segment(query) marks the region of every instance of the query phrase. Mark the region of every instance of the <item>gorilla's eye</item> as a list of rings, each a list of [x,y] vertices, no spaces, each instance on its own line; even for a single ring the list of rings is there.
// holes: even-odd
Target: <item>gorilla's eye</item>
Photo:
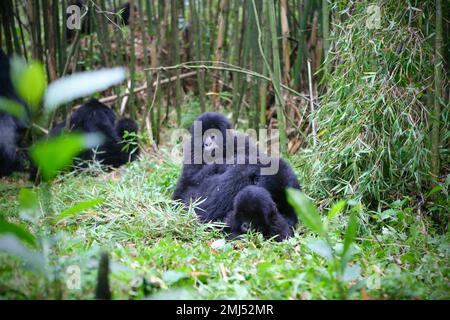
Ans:
[[[245,233],[249,231],[251,227],[251,223],[247,221],[246,221],[242,223],[241,226],[241,231]]]

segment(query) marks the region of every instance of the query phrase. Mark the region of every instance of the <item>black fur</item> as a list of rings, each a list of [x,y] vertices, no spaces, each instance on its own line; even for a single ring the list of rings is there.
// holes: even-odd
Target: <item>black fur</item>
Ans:
[[[293,230],[287,221],[279,212],[276,205],[272,199],[271,195],[265,188],[254,186],[247,186],[237,194],[234,200],[233,210],[227,214],[226,221],[231,230],[231,234],[228,239],[232,239],[251,230],[261,232],[265,238],[270,238],[274,237],[278,241],[286,239],[293,235]]]
[[[11,174],[15,171],[19,171],[23,170],[27,159],[26,152],[21,149],[25,143],[25,136],[28,126],[27,120],[17,118],[11,114],[0,110],[0,176],[7,176]],[[27,116],[29,116],[29,108],[18,96],[14,89],[11,79],[9,59],[0,48],[0,96],[18,103],[23,107]]]
[[[258,155],[256,164],[248,164],[250,146],[253,146],[248,137],[244,137],[245,141],[244,148],[234,150],[232,164],[209,164],[204,161],[198,164],[184,164],[181,175],[174,193],[173,198],[182,202],[187,206],[191,201],[198,200],[197,213],[200,219],[205,222],[210,221],[224,220],[229,212],[239,213],[233,207],[237,196],[245,187],[256,186],[260,189],[264,189],[267,193],[260,191],[254,197],[265,196],[260,200],[263,204],[268,202],[266,195],[270,195],[270,201],[274,203],[277,214],[276,226],[269,231],[273,232],[277,231],[280,239],[284,239],[286,234],[292,235],[285,230],[286,225],[290,231],[297,224],[298,220],[294,210],[288,203],[286,197],[286,187],[300,189],[300,185],[294,173],[288,163],[282,159],[272,158],[271,161],[279,161],[279,170],[273,175],[261,175],[261,169],[268,166],[261,163]],[[224,138],[223,147],[224,162],[231,159],[226,159],[227,142],[233,141],[236,146],[238,135],[225,134],[225,130],[230,129],[231,125],[225,117],[216,113],[204,113],[195,121],[202,121],[202,135],[207,130],[212,128],[220,130]],[[250,207],[253,203],[244,203],[250,198],[247,191],[238,202],[243,209],[246,204]],[[194,139],[192,135],[191,146],[190,160],[194,162]],[[244,156],[245,164],[237,164],[237,155]],[[230,217],[227,221],[233,221]],[[190,133],[193,135],[193,128]]]
[[[184,154],[184,160],[185,164],[183,165],[181,177],[180,177],[173,195],[173,200],[181,200],[186,203],[190,201],[188,195],[190,191],[195,191],[206,178],[212,175],[222,173],[226,170],[225,166],[218,164],[210,164],[209,166],[203,158],[199,159],[194,153],[196,148],[202,149],[202,154],[205,147],[203,140],[194,140],[194,124],[190,128],[191,135],[190,146],[191,150],[190,154]],[[231,124],[226,117],[218,113],[212,112],[207,112],[199,116],[195,121],[202,122],[202,127],[201,138],[207,130],[214,129],[220,131],[224,140],[222,143],[223,151],[225,151],[226,145],[227,130],[231,128]],[[223,156],[226,157],[226,152],[222,152]],[[201,146],[196,144],[201,143]]]
[[[223,221],[228,213],[233,209],[233,203],[236,196],[241,190],[250,185],[254,185],[258,182],[259,172],[259,167],[256,165],[246,165],[244,169],[240,165],[231,166],[224,172],[220,174],[214,174],[206,177],[197,187],[188,189],[183,200],[184,203],[188,204],[192,200],[200,199],[197,208],[197,213],[200,219],[205,222],[212,221]]]
[[[116,20],[117,23],[125,25],[129,25],[129,21],[131,12],[131,6],[129,2],[126,3],[120,7],[117,13],[119,16]],[[136,8],[133,9],[136,10]]]
[[[124,150],[125,144],[122,139],[125,132],[134,133],[138,132],[137,124],[132,119],[121,119],[116,123],[116,116],[112,110],[97,100],[94,99],[85,104],[75,111],[70,118],[69,131],[75,131],[85,133],[99,133],[103,136],[104,140],[103,144],[94,149],[88,150],[79,155],[78,158],[82,160],[89,160],[94,159],[98,160],[104,165],[114,167],[119,167],[129,161],[133,161],[137,156],[137,152],[132,153],[133,150]],[[51,131],[50,136],[58,135],[65,130],[65,122],[60,123]]]
[[[291,227],[294,227],[298,222],[298,218],[292,206],[287,201],[286,188],[292,188],[300,190],[301,188],[300,184],[295,174],[289,164],[285,160],[273,158],[272,161],[279,160],[279,170],[273,175],[260,175],[258,183],[256,185],[265,189],[269,192],[273,200],[276,204],[279,212],[288,222]]]

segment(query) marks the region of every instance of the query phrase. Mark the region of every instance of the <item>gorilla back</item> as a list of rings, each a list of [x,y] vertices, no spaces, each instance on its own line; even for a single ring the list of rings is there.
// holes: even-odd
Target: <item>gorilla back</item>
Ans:
[[[116,122],[116,116],[112,110],[97,100],[93,99],[88,102],[71,114],[69,126],[69,131],[76,131],[84,133],[100,133],[104,138],[103,144],[98,146],[95,149],[87,150],[77,157],[82,160],[89,160],[96,159],[106,166],[119,167],[129,161],[133,161],[137,157],[137,152],[132,150],[124,150],[125,144],[122,140],[125,131],[132,133],[137,133],[138,129],[137,125],[132,119],[122,119]],[[65,129],[65,122],[60,123],[51,131],[50,136],[60,135]]]

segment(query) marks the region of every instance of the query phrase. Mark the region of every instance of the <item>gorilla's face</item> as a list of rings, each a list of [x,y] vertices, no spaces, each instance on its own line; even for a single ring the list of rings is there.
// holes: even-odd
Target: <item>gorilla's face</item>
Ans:
[[[231,124],[226,117],[218,113],[212,112],[207,112],[199,116],[191,127],[191,133],[192,137],[191,144],[194,146],[199,146],[201,142],[203,154],[207,157],[223,157],[226,138],[227,130],[231,129]],[[222,155],[217,151],[221,150]]]
[[[219,130],[212,129],[207,133],[205,133],[205,135],[203,139],[203,147],[204,151],[214,157],[215,155],[216,149],[217,149],[222,146],[222,141],[219,141],[219,136],[220,132],[215,132]]]
[[[242,212],[238,212],[235,217],[235,230],[239,230],[240,233],[246,233],[252,230],[257,232],[266,233],[270,223],[269,210],[261,210],[255,209],[257,210],[251,210]]]

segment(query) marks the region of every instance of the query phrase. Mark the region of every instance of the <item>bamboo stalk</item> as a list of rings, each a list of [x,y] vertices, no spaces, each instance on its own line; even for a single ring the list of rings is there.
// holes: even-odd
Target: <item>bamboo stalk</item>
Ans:
[[[268,12],[269,16],[269,23],[271,35],[272,53],[273,79],[273,83],[274,89],[276,93],[276,104],[278,125],[280,141],[280,149],[282,155],[285,156],[287,151],[286,135],[285,128],[286,128],[284,110],[284,104],[282,99],[281,86],[280,87],[281,79],[281,72],[279,55],[277,29],[276,24],[275,9],[274,0],[269,0],[268,2],[269,8]]]
[[[152,20],[147,21],[148,29],[145,28],[144,23],[144,9],[143,0],[138,0],[139,14],[139,23],[141,31],[143,51],[144,55],[144,67],[148,69],[149,63],[149,57],[147,47],[147,31],[150,33],[152,30]],[[152,81],[152,74],[147,70],[145,70],[146,85],[147,101],[150,96],[152,96],[152,90],[150,85]],[[144,115],[141,122],[141,128],[143,128],[146,123],[152,123],[151,119],[148,117],[152,118],[152,110],[150,110],[150,105],[145,107]],[[151,131],[149,133],[150,141],[149,139],[150,145],[154,143],[152,137],[153,135]],[[151,7],[147,5],[147,9],[151,10]],[[151,128],[152,126],[148,129],[152,130]]]
[[[222,61],[222,51],[224,42],[225,34],[225,18],[228,5],[227,0],[220,0],[220,6],[218,20],[218,30],[217,41],[214,56],[216,61]],[[217,93],[213,97],[213,105],[217,110],[219,100],[220,90],[221,92],[220,84],[217,80],[213,80],[212,92]],[[214,74],[213,77],[218,79],[218,74]]]
[[[196,60],[202,60],[202,36],[196,5],[194,0],[189,0],[190,9],[192,18],[192,23],[195,40],[195,56]],[[197,78],[200,104],[201,112],[206,112],[205,97],[205,88],[204,71],[200,69],[197,72]]]
[[[231,60],[235,65],[240,65],[240,59],[241,43],[239,35],[241,34],[240,29],[244,26],[244,21],[242,22],[242,26],[240,26],[240,18],[242,1],[235,0],[233,8],[234,18],[232,30],[233,30],[231,41],[233,49],[231,55],[232,55]],[[238,112],[238,103],[240,96],[240,92],[238,89],[240,85],[241,79],[237,74],[232,74],[232,81],[234,90],[233,91],[232,103],[233,113],[233,120],[235,124],[237,117],[236,115]]]
[[[49,31],[48,38],[48,44],[47,63],[49,75],[51,81],[55,81],[58,77],[57,73],[56,54],[56,32],[57,26],[54,22],[54,16],[53,1],[49,0],[47,7],[47,14],[48,18],[47,25]]]
[[[326,61],[330,45],[329,38],[329,13],[328,0],[322,0],[322,30],[323,40],[322,38],[323,44],[323,51],[324,61]],[[325,63],[324,69],[325,75],[328,71],[328,67]]]
[[[136,27],[134,10],[135,6],[135,0],[130,0],[129,4],[130,6],[129,24],[130,34],[130,91],[133,92],[136,85],[136,53],[135,49]],[[129,100],[129,104],[131,113],[133,119],[137,119],[137,108],[135,96],[131,95]]]
[[[307,62],[308,70],[309,87],[310,99],[310,103],[311,123],[313,142],[315,146],[317,143],[317,133],[315,121],[314,122],[313,115],[315,110],[313,101],[314,101],[313,87],[313,83],[311,67],[311,62],[308,58]]]
[[[440,147],[441,143],[440,132],[441,107],[442,91],[443,46],[442,29],[442,0],[436,0],[436,21],[435,50],[434,73],[434,103],[432,121],[432,139],[431,162],[431,171],[433,178],[437,180],[440,174]]]
[[[171,0],[171,27],[172,31],[173,51],[173,57],[172,61],[176,64],[180,64],[180,47],[178,33],[178,19],[177,0]],[[179,78],[180,74],[180,69],[176,69],[176,75],[177,79],[175,85],[175,106],[177,118],[177,124],[180,125],[181,123],[181,83]]]
[[[289,77],[290,69],[290,56],[289,39],[288,41],[289,33],[289,29],[287,11],[287,0],[280,0],[280,16],[281,20],[282,38],[283,65],[283,82],[288,85],[290,81],[290,75]]]

